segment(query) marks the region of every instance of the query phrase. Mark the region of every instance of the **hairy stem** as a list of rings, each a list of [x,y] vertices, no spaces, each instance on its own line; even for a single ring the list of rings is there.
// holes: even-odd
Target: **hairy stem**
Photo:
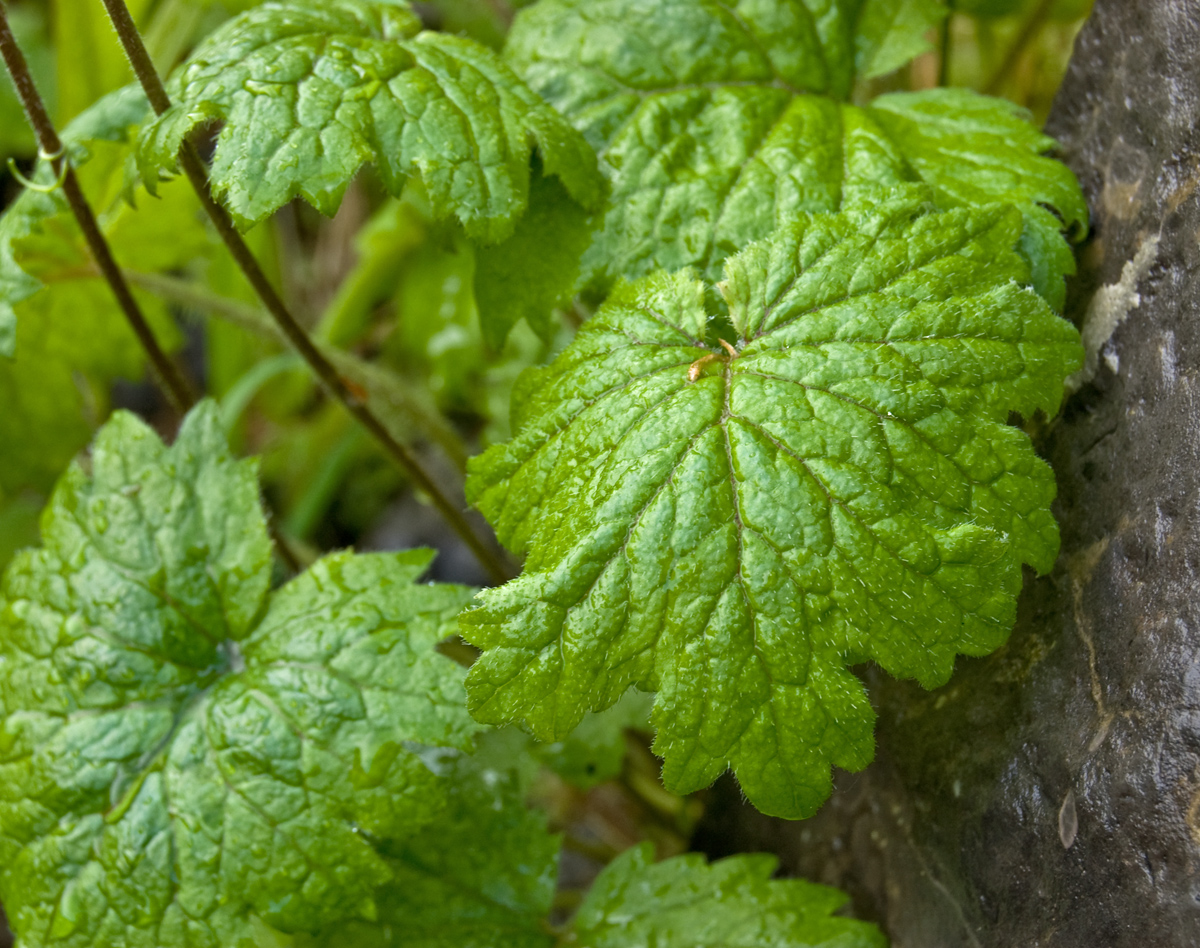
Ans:
[[[196,395],[178,367],[160,346],[120,269],[100,228],[92,208],[83,194],[60,139],[9,25],[5,5],[0,1],[0,52],[19,95],[30,124],[36,135],[42,156],[48,157],[56,177],[61,175],[63,193],[84,237],[92,257],[141,345],[164,392],[175,409],[182,414],[196,402]]]
[[[427,495],[449,525],[467,544],[495,581],[504,582],[515,573],[502,553],[483,540],[472,527],[459,507],[455,506],[424,469],[417,457],[394,437],[366,403],[347,383],[332,363],[317,347],[277,293],[225,210],[212,195],[206,167],[192,143],[186,140],[178,156],[180,167],[191,183],[215,227],[237,264],[284,335],[321,381],[330,394],[341,402],[406,473],[416,488]],[[156,113],[160,115],[170,107],[170,100],[129,12],[124,0],[102,0],[136,75]]]

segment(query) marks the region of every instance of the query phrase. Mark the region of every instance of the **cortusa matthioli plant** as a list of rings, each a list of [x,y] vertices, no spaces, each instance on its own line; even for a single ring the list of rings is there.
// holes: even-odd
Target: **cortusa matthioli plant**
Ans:
[[[836,914],[841,893],[797,880],[774,880],[769,856],[656,858],[648,842],[616,856],[575,905],[555,899],[561,840],[523,799],[547,744],[612,740],[641,691],[666,791],[690,794],[731,769],[749,802],[771,816],[806,818],[830,795],[832,766],[858,771],[873,759],[873,710],[852,665],[867,662],[932,689],[949,679],[957,655],[988,655],[1009,636],[1024,564],[1045,573],[1058,555],[1054,476],[1011,417],[1054,416],[1082,353],[1077,330],[1058,313],[1086,212],[1076,181],[1017,107],[956,88],[867,96],[871,81],[909,63],[947,12],[938,0],[541,0],[518,14],[502,54],[463,37],[429,30],[404,0],[277,0],[225,20],[162,82],[122,0],[102,0],[138,79],[55,131],[5,19],[0,44],[41,146],[42,160],[0,222],[0,335],[7,488],[57,476],[40,521],[40,545],[11,559],[0,597],[0,898],[22,948],[234,948],[238,946],[569,946],[882,946],[875,927]],[[490,589],[421,581],[432,553],[334,553],[302,567],[263,509],[257,464],[230,450],[231,402],[198,397],[171,356],[181,340],[169,308],[185,306],[292,348],[287,371],[304,366],[469,544],[495,579]],[[296,316],[262,252],[262,224],[299,199],[330,215],[366,167],[381,201],[359,238],[363,258],[405,239],[410,218],[469,257],[475,348],[500,351],[520,337],[554,358],[526,369],[512,387],[510,430],[467,463],[466,496],[522,568],[480,534],[416,445],[457,449],[436,392],[361,355],[367,318],[347,303],[314,329]],[[111,414],[85,456],[79,384],[97,391],[148,363],[184,419],[166,439],[127,411]],[[376,259],[371,293],[397,291],[385,255]],[[572,333],[555,313],[565,307],[584,317]]]

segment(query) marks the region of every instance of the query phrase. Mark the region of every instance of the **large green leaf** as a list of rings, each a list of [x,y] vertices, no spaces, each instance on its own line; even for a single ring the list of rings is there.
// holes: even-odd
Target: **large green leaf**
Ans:
[[[529,208],[510,237],[497,245],[476,247],[474,286],[483,338],[492,350],[499,352],[512,329],[522,318],[546,342],[552,341],[557,327],[553,309],[571,297],[580,269],[580,261],[590,242],[596,223],[593,217],[568,197],[563,187],[553,178],[538,176],[532,182]]]
[[[554,901],[559,859],[559,837],[547,831],[545,815],[525,808],[510,746],[495,733],[482,736],[477,754],[447,760],[442,766],[450,786],[448,807],[437,820],[406,842],[385,844],[382,849],[394,878],[378,891],[379,917],[375,922],[355,922],[301,941],[298,948],[391,948],[552,948],[555,943],[545,924]]]
[[[707,865],[700,854],[688,854],[654,864],[651,844],[644,843],[623,853],[599,875],[571,927],[571,944],[586,948],[706,948],[717,945],[727,948],[885,948],[887,942],[875,926],[831,914],[848,900],[837,890],[794,879],[772,880],[778,860],[765,854],[735,856]]]
[[[559,115],[528,89],[493,52],[468,39],[420,31],[420,20],[402,0],[293,0],[259,6],[220,27],[179,70],[169,88],[176,105],[145,131],[139,152],[144,173],[151,187],[161,170],[172,168],[181,142],[199,124],[224,120],[211,172],[215,188],[243,228],[258,223],[294,197],[301,196],[326,213],[334,212],[350,180],[364,164],[373,163],[388,189],[398,197],[409,174],[419,173],[437,216],[456,215],[473,238],[495,243],[511,234],[528,201],[531,146],[537,145],[546,173],[558,176],[572,196],[584,206],[595,206],[602,187],[591,148]]]
[[[43,548],[19,554],[5,573],[0,631],[0,897],[23,946],[251,946],[256,929],[310,930],[343,918],[373,916],[373,892],[394,875],[367,840],[372,836],[401,839],[417,831],[445,806],[444,782],[430,768],[426,747],[467,747],[476,728],[463,710],[462,670],[434,650],[468,594],[461,587],[414,585],[431,554],[331,555],[272,595],[268,593],[271,559],[253,463],[230,458],[216,407],[206,402],[189,416],[170,449],[133,415],[117,414],[96,439],[89,472],[77,464],[64,476],[42,521]]]
[[[736,948],[882,948],[887,943],[875,926],[831,914],[847,900],[839,891],[797,880],[771,880],[777,861],[768,855],[738,856],[709,865],[696,853],[653,863],[653,846],[646,842],[623,853],[601,872],[573,920],[559,927],[550,923],[559,858],[559,838],[547,832],[544,817],[523,807],[512,742],[506,732],[494,732],[482,738],[480,752],[448,762],[445,768],[453,787],[447,812],[404,845],[382,847],[396,876],[379,890],[380,918],[373,922],[355,922],[297,941],[297,948],[335,945],[339,948],[551,948],[556,944],[598,948],[696,948],[718,945]]]
[[[808,815],[828,796],[831,764],[858,770],[872,758],[872,713],[862,686],[845,665],[867,659],[930,687],[946,681],[957,653],[986,654],[1007,639],[1024,562],[1047,571],[1057,555],[1053,475],[1007,415],[1057,410],[1065,377],[1081,363],[1078,333],[1022,284],[1027,266],[1013,249],[1022,228],[1019,212],[1005,205],[919,216],[920,205],[901,198],[870,211],[805,216],[727,262],[724,293],[735,330],[734,356],[712,336],[706,286],[688,271],[620,287],[552,366],[526,374],[513,401],[515,438],[474,461],[468,491],[512,550],[529,554],[522,577],[480,595],[480,607],[463,615],[463,635],[485,651],[467,679],[473,712],[483,722],[522,721],[542,740],[562,739],[589,710],[610,706],[632,684],[657,693],[653,717],[666,787],[682,794],[702,787],[731,765],[750,800],[764,812],[791,817]]]
[[[833,211],[880,185],[922,180],[932,185],[940,209],[1012,201],[1027,218],[1023,249],[1034,264],[1035,287],[1057,307],[1063,302],[1063,275],[1073,271],[1073,258],[1060,232],[1083,227],[1087,210],[1077,183],[1068,168],[1044,156],[1056,144],[1029,125],[1021,111],[1008,103],[956,89],[894,94],[862,106],[845,101],[855,72],[864,77],[884,62],[892,67],[916,50],[912,39],[941,5],[881,1],[860,6],[853,0],[747,0],[734,4],[707,0],[544,0],[519,16],[508,43],[507,58],[534,89],[570,118],[600,152],[613,199],[584,264],[584,284],[604,292],[617,278],[635,279],[656,269],[694,266],[716,280],[723,259],[803,212]]]

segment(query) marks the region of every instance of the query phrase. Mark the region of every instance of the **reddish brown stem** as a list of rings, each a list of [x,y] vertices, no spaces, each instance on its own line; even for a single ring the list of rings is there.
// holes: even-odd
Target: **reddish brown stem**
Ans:
[[[196,402],[195,393],[178,367],[159,345],[112,254],[110,246],[100,229],[93,210],[83,194],[57,132],[9,25],[4,4],[0,2],[0,51],[37,139],[41,155],[48,158],[56,176],[61,176],[63,194],[82,232],[91,254],[145,352],[162,387],[172,404],[182,415]]]
[[[495,581],[504,582],[515,574],[503,554],[481,539],[463,514],[426,472],[417,457],[405,446],[395,439],[358,393],[352,390],[333,365],[320,351],[277,293],[225,209],[212,195],[207,170],[194,145],[189,141],[183,144],[178,158],[180,167],[191,183],[221,238],[254,290],[285,336],[327,389],[367,430],[406,473],[417,489],[425,493],[455,532],[464,540]],[[135,73],[156,113],[161,114],[170,108],[170,100],[162,81],[152,62],[124,0],[102,0]]]

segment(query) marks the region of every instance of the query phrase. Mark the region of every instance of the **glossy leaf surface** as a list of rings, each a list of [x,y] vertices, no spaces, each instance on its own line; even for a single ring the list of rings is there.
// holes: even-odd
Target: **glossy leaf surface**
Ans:
[[[624,852],[599,875],[572,925],[572,943],[584,948],[700,948],[717,945],[732,948],[885,948],[887,941],[874,926],[831,914],[845,903],[847,897],[837,890],[794,879],[772,879],[778,860],[765,854],[735,856],[707,865],[701,855],[689,854],[653,863],[651,844],[644,844]]]
[[[545,924],[554,900],[559,864],[560,837],[547,831],[545,815],[525,807],[510,748],[484,734],[476,755],[447,758],[440,766],[450,786],[447,806],[437,820],[406,842],[387,844],[381,849],[394,878],[378,891],[379,918],[371,922],[355,922],[301,941],[297,948],[314,948],[334,944],[344,948],[552,948],[554,941]]]
[[[398,197],[409,174],[419,174],[437,216],[456,215],[473,238],[493,243],[507,237],[528,203],[531,146],[537,147],[547,174],[557,175],[575,200],[590,207],[599,199],[601,184],[591,149],[571,127],[518,79],[495,53],[470,40],[421,30],[419,17],[401,0],[293,0],[257,6],[216,30],[177,72],[169,90],[175,106],[148,128],[139,147],[143,173],[151,186],[161,170],[173,168],[180,143],[196,126],[222,121],[212,168],[213,185],[243,229],[256,224],[298,195],[332,215],[350,181],[363,165],[373,163],[389,190]]]
[[[1023,562],[1047,571],[1057,555],[1053,475],[1007,416],[1057,410],[1065,378],[1081,361],[1078,333],[1021,283],[1027,268],[1015,250],[1022,217],[1007,206],[925,215],[902,199],[873,211],[807,216],[729,261],[722,285],[736,339],[717,345],[703,285],[693,273],[660,274],[618,289],[552,366],[526,374],[514,399],[515,438],[475,460],[468,490],[508,546],[528,556],[521,578],[480,595],[480,607],[463,615],[463,635],[485,651],[467,678],[473,713],[484,722],[522,721],[543,741],[565,738],[587,712],[613,704],[631,683],[657,693],[653,717],[666,787],[680,794],[701,788],[732,766],[750,800],[765,813],[795,817],[811,814],[830,792],[830,764],[858,770],[872,757],[872,710],[848,664],[868,660],[931,687],[947,680],[957,653],[986,654],[1004,642],[1011,627]]]
[[[463,708],[462,670],[434,650],[468,594],[461,587],[412,585],[430,561],[428,553],[331,556],[269,595],[271,556],[253,463],[230,458],[215,405],[206,403],[191,413],[170,449],[132,415],[117,413],[97,437],[88,472],[77,464],[63,477],[42,520],[43,548],[18,554],[4,575],[0,637],[0,898],[24,946],[237,946],[253,944],[258,929],[311,930],[340,919],[375,916],[374,891],[393,874],[367,837],[404,839],[435,817],[446,803],[444,783],[426,764],[424,746],[465,748],[476,729]]]
[[[544,0],[517,18],[506,57],[535,90],[570,118],[599,152],[613,191],[606,217],[584,262],[584,284],[603,293],[619,278],[632,279],[662,268],[696,267],[715,281],[724,259],[804,212],[831,211],[865,198],[877,187],[920,181],[932,185],[940,209],[1012,201],[1026,217],[1023,251],[1035,267],[1032,277],[1039,291],[1058,308],[1063,303],[1063,275],[1074,271],[1073,257],[1060,232],[1083,230],[1088,215],[1077,183],[1068,168],[1045,156],[1056,144],[1030,126],[1019,109],[1001,100],[952,89],[888,95],[862,106],[847,101],[855,76],[871,76],[881,64],[893,68],[920,50],[924,28],[940,18],[940,5],[924,3],[791,0],[758,0],[729,4],[705,0]]]

